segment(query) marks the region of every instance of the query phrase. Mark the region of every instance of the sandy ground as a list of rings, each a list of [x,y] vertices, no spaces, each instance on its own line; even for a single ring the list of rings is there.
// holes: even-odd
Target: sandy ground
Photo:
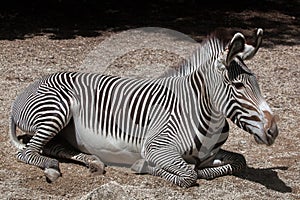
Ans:
[[[234,176],[227,176],[208,181],[204,180],[198,180],[199,185],[188,189],[180,188],[158,177],[132,174],[130,170],[116,167],[107,167],[107,174],[95,177],[90,175],[87,168],[78,164],[62,161],[61,166],[63,177],[53,184],[46,183],[43,173],[40,169],[18,162],[15,158],[15,149],[11,146],[8,136],[8,121],[11,104],[18,93],[30,83],[43,75],[58,71],[77,70],[96,71],[105,68],[105,73],[116,74],[124,76],[137,76],[156,75],[161,73],[171,66],[175,66],[195,47],[188,41],[178,44],[173,41],[177,49],[173,51],[168,48],[148,49],[143,46],[123,54],[116,59],[113,55],[104,63],[99,63],[100,68],[90,68],[85,65],[88,58],[96,52],[110,48],[111,52],[117,52],[126,46],[109,45],[107,41],[121,31],[109,30],[103,31],[99,34],[87,37],[78,34],[73,38],[54,39],[52,33],[34,34],[29,37],[15,38],[4,38],[0,40],[0,89],[1,93],[0,100],[0,199],[300,199],[300,142],[299,126],[300,118],[300,80],[300,46],[298,38],[292,37],[299,34],[300,27],[292,21],[298,19],[294,16],[273,11],[269,13],[254,13],[250,11],[233,13],[229,19],[233,20],[235,16],[247,18],[250,12],[255,17],[265,17],[272,16],[273,23],[280,23],[284,21],[287,25],[285,34],[271,34],[276,29],[267,23],[265,30],[267,34],[264,40],[264,45],[253,59],[246,63],[257,76],[263,93],[272,109],[280,118],[279,127],[280,133],[274,145],[270,147],[258,145],[250,135],[232,125],[230,136],[224,147],[225,149],[241,153],[246,157],[248,168],[241,174]],[[200,32],[188,34],[195,39],[201,40],[206,34]],[[252,24],[242,29],[247,33],[251,32]],[[157,37],[147,33],[142,39]],[[172,41],[164,38],[161,45],[169,41],[173,46]],[[151,66],[151,71],[145,66]],[[119,43],[115,39],[111,42]]]

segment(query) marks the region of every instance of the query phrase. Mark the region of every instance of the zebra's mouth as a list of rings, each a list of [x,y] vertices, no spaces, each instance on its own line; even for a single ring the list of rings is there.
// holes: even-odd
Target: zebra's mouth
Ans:
[[[248,124],[241,122],[243,123],[241,123],[245,131],[249,132],[249,133],[254,135],[254,140],[255,138],[256,143],[261,144],[263,144],[270,145],[274,143],[274,141],[273,137],[269,134],[261,134],[261,130],[260,130],[259,126],[251,125],[252,124]]]
[[[265,144],[267,143],[256,134],[254,134],[254,138],[257,143],[260,144]]]
[[[260,144],[265,144],[269,146],[273,144],[275,140],[271,135],[270,137],[267,133],[266,136],[266,138],[265,139],[256,134],[254,134],[254,138],[257,143]]]

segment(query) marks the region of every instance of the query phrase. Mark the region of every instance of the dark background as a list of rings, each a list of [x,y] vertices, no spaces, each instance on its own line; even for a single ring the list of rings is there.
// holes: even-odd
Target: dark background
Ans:
[[[36,0],[26,1],[19,1],[13,0],[1,5],[0,12],[0,40],[7,40],[22,39],[39,35],[48,34],[51,39],[71,39],[77,36],[90,37],[98,36],[106,31],[110,31],[115,32],[128,29],[149,26],[163,27],[173,29],[182,32],[191,36],[197,40],[201,40],[200,35],[206,35],[218,28],[226,28],[234,30],[251,30],[261,26],[264,29],[269,41],[269,45],[276,44],[286,44],[291,45],[300,43],[300,25],[299,21],[300,9],[300,0],[283,1],[263,0],[257,1],[251,0],[238,3],[234,1],[222,1],[222,2],[210,0],[205,2],[193,0],[165,0],[161,1],[125,0],[120,1],[112,0],[82,0],[78,1],[66,0],[48,0],[40,1]]]

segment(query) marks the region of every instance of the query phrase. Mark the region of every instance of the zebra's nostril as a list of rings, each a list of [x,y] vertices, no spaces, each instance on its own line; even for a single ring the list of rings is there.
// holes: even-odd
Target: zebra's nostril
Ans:
[[[273,138],[273,133],[269,128],[267,131],[267,136],[271,138]]]
[[[269,128],[267,131],[268,135],[273,136],[273,134],[271,130]]]
[[[269,129],[266,131],[266,135],[267,145],[272,145],[274,143],[275,139],[274,133],[273,133],[271,129]]]
[[[272,117],[270,121],[269,127],[267,128],[266,133],[267,137],[270,138],[275,139],[278,135],[278,129],[276,121],[278,120],[278,115],[277,117],[276,115]]]
[[[278,130],[277,126],[272,126],[271,128],[266,131],[268,132],[266,132],[268,137],[271,137],[275,139],[276,138],[278,134]]]

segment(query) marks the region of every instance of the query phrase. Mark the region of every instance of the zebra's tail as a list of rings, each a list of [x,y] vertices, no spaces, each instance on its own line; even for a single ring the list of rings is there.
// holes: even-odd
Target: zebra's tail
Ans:
[[[21,150],[21,149],[25,148],[25,144],[20,141],[17,137],[16,132],[16,122],[15,124],[14,120],[12,115],[10,118],[10,134],[9,132],[10,137],[10,141],[12,145],[13,145],[17,148]]]

